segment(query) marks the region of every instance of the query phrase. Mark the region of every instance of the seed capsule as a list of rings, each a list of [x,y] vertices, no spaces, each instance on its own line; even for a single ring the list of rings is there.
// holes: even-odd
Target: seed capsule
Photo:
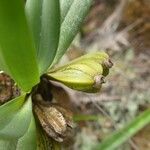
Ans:
[[[50,80],[53,80],[58,81],[73,89],[88,92],[96,92],[100,90],[102,83],[104,83],[104,75],[105,77],[108,73],[111,65],[109,58],[109,56],[104,52],[95,52],[97,53],[88,54],[80,57],[72,61],[68,64],[50,71],[48,74]]]

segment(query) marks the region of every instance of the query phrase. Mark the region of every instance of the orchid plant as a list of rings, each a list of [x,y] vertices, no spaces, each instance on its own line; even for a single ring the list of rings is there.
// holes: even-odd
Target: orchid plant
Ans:
[[[43,81],[46,81],[46,85],[50,85],[50,81],[55,81],[60,82],[73,89],[88,92],[97,92],[100,88],[104,78],[108,73],[111,63],[107,54],[103,52],[99,52],[91,54],[88,54],[77,59],[64,66],[57,68],[54,67],[66,51],[77,33],[81,24],[83,21],[91,5],[92,0],[27,0],[25,4],[24,1],[18,0],[11,1],[7,0],[0,0],[0,69],[12,77],[21,90],[21,95],[18,97],[0,106],[0,149],[7,150],[20,150],[50,149],[49,145],[43,143],[48,143],[50,142],[42,142],[42,138],[46,141],[46,135],[60,142],[63,140],[63,135],[66,130],[66,127],[70,125],[67,114],[63,108],[58,106],[52,107],[46,102],[44,93],[49,95],[50,89],[48,89],[49,92],[43,93],[39,90],[43,85]]]
[[[0,106],[0,150],[43,150],[58,149],[60,148],[57,142],[62,142],[67,134],[66,133],[67,129],[73,127],[72,122],[72,118],[68,110],[58,105],[51,102],[51,91],[52,81],[59,82],[75,90],[78,90],[86,92],[97,92],[100,90],[105,77],[109,74],[109,69],[112,65],[108,55],[104,52],[99,52],[88,54],[74,60],[63,66],[57,68],[55,66],[64,54],[70,45],[77,33],[92,3],[92,0],[26,0],[26,3],[22,0],[0,0],[0,69],[12,77],[21,90],[21,95],[16,98],[9,101]],[[147,109],[130,123],[122,129],[109,136],[102,143],[95,145],[94,149],[101,150],[114,150],[138,131],[150,122],[150,109]]]
[[[64,54],[70,45],[77,33],[92,3],[92,0],[26,0],[26,2],[19,0],[0,0],[0,69],[12,77],[21,90],[21,95],[16,98],[9,101],[0,106],[0,150],[43,150],[58,149],[60,148],[58,142],[62,142],[66,136],[66,132],[68,129],[73,127],[72,122],[72,118],[68,110],[59,105],[52,103],[51,92],[52,81],[59,82],[75,90],[78,90],[86,92],[98,92],[100,89],[105,77],[109,74],[109,69],[112,65],[108,55],[104,52],[91,53],[76,59],[63,66],[57,68],[55,66]],[[115,149],[142,128],[150,122],[150,110],[147,109],[130,123],[122,129],[109,136],[102,143],[95,145],[94,149],[101,150],[111,150]]]

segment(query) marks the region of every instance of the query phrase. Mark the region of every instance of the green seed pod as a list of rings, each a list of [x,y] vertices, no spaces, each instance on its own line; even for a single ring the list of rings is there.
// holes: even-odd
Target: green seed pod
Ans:
[[[109,56],[104,52],[95,52],[97,53],[93,53],[82,56],[72,61],[68,64],[58,68],[51,70],[48,74],[48,75],[50,78],[50,80],[53,80],[58,81],[73,89],[88,92],[96,92],[100,90],[102,83],[104,83],[104,75],[105,77],[108,73],[111,64],[109,58]]]

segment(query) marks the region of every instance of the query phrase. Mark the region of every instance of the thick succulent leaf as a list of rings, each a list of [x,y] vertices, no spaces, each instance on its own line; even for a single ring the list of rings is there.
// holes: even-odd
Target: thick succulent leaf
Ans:
[[[0,106],[0,130],[1,132],[1,129],[5,127],[5,125],[7,125],[11,120],[15,113],[21,108],[24,103],[25,97],[25,95],[22,95],[22,96],[15,98],[15,99],[8,102]],[[14,140],[12,139],[10,140],[2,139],[1,135],[0,137],[0,150],[16,150],[17,141],[15,138]]]
[[[53,60],[56,53],[56,52],[58,45],[59,38],[60,24],[60,15],[59,0],[43,0],[43,6],[41,20],[42,20],[41,29],[41,36],[39,49],[38,54],[38,59],[40,72],[42,72],[46,71]]]
[[[36,150],[37,145],[36,142],[37,138],[36,140],[36,129],[34,117],[32,115],[32,118],[28,129],[26,133],[19,139],[14,139],[8,140],[4,139],[0,139],[0,150],[28,150],[26,149],[32,150]]]
[[[39,48],[40,39],[41,25],[41,20],[42,8],[42,4],[43,0],[26,0],[25,10],[26,12],[28,22],[32,32],[35,45],[37,51]]]
[[[97,53],[88,54],[74,60],[68,64],[50,71],[48,74],[48,75],[50,78],[50,80],[55,80],[61,82],[69,87],[73,89],[78,90],[89,92],[96,92],[100,90],[101,86],[104,81],[104,76],[106,76],[105,71],[105,70],[109,69],[112,65],[112,64],[109,59],[109,56],[104,52],[95,52]]]
[[[36,127],[35,122],[33,114],[31,120],[29,127],[27,131],[24,135],[24,136],[19,139],[17,145],[17,150],[36,150],[37,146],[37,140],[36,135],[37,137],[36,132]]]
[[[150,123],[150,109],[146,110],[132,121],[132,122],[119,131],[118,131],[111,135],[107,138],[100,144],[95,147],[95,150],[115,150],[122,144],[126,141],[136,133],[145,126]]]
[[[4,59],[2,55],[0,55],[0,69],[1,71],[10,72],[7,70],[9,70],[4,61]],[[1,52],[1,48],[0,46],[0,50]]]
[[[61,23],[62,23],[70,8],[72,3],[73,3],[74,0],[60,0],[60,4],[61,16]]]
[[[0,131],[8,124],[19,109],[23,106],[25,99],[25,95],[23,95],[21,96],[16,98],[0,106]]]
[[[0,137],[4,139],[16,139],[24,135],[28,128],[31,120],[32,112],[32,105],[31,98],[30,98],[24,102],[23,106],[15,112],[13,112],[13,116],[11,113],[11,110],[15,111],[13,107],[15,106],[15,110],[16,109],[20,103],[25,99],[23,99],[24,97],[22,96],[18,98],[16,98],[14,104],[12,101],[12,105],[9,103],[3,106],[2,104],[2,109],[0,109],[0,112],[2,116],[2,120],[0,117],[0,124],[2,124],[0,131]],[[17,104],[18,102],[19,104]],[[6,114],[7,112],[7,116]],[[7,121],[7,125],[6,123]]]
[[[48,68],[53,60],[55,56],[58,45],[59,40],[60,22],[60,15],[59,0],[37,0],[39,1],[33,0],[27,0],[26,9],[26,11],[29,23],[33,32],[34,40],[36,45],[37,51],[37,58],[39,66],[40,74],[44,73]]]
[[[78,0],[74,0],[67,14],[64,19],[64,20],[61,25],[61,27],[59,43],[56,55],[54,60],[51,66],[52,66],[58,62],[58,61],[66,51],[69,46],[73,40],[77,33],[84,19],[85,18],[90,7],[92,2],[92,0],[84,0],[80,1]]]
[[[0,139],[0,150],[16,150],[17,140],[6,140]]]
[[[24,5],[23,1],[17,0],[13,1],[7,0],[1,0],[0,3],[0,57],[1,61],[0,68],[9,73],[12,77],[24,91],[29,91],[39,80],[38,67],[36,61],[36,55],[34,47],[30,33],[28,29],[27,21],[26,20],[24,10]]]

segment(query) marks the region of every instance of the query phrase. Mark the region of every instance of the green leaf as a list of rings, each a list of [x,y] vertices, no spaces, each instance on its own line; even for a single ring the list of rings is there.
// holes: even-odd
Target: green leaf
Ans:
[[[36,44],[37,52],[37,57],[39,65],[40,74],[43,74],[48,68],[53,60],[55,56],[58,45],[59,40],[60,22],[60,15],[59,0],[37,0],[39,1],[33,0],[28,0],[26,6],[26,11],[29,23],[29,26],[30,24],[32,31],[33,29],[34,40]]]
[[[55,65],[58,61],[63,55],[64,54],[71,43],[76,35],[83,21],[87,14],[92,2],[92,0],[84,0],[80,1],[78,0],[74,0],[67,14],[64,19],[64,20],[61,25],[61,29],[60,34],[59,44],[55,58],[51,66]]]
[[[20,139],[16,139],[6,140],[0,138],[0,150],[28,150],[26,149],[32,150],[36,150],[37,145],[36,142],[37,141],[36,136],[36,129],[34,117],[32,115],[31,121],[29,127],[27,131]]]
[[[7,103],[3,106],[2,104],[2,110],[0,107],[0,114],[2,117],[2,119],[0,119],[0,124],[2,124],[0,131],[0,137],[4,139],[16,139],[24,135],[28,128],[31,120],[32,110],[32,105],[31,98],[28,98],[20,109],[17,110],[18,104],[17,106],[18,101],[22,102],[24,97],[22,96],[18,98],[16,98],[14,104],[12,101],[12,104],[8,103],[7,105]],[[11,109],[12,111],[15,104],[16,106],[16,112],[13,112],[11,115]],[[6,123],[7,121],[7,125]]]
[[[48,74],[50,80],[53,80],[58,81],[73,89],[88,92],[98,92],[100,89],[103,82],[104,84],[104,76],[106,76],[105,70],[109,70],[110,66],[111,68],[112,63],[110,63],[109,56],[104,52],[95,52],[97,53],[88,54],[76,59],[72,61],[68,64],[58,68],[51,70],[50,71]]]
[[[61,16],[61,23],[62,23],[70,8],[70,7],[74,0],[60,0],[60,4]]]
[[[117,150],[115,149],[126,141],[141,129],[145,126],[150,123],[150,109],[148,109],[138,116],[129,124],[119,131],[116,132],[108,137],[109,138],[104,139],[101,144],[97,145],[95,149],[98,150]]]
[[[0,130],[1,130],[8,124],[19,109],[23,106],[25,99],[25,95],[23,95],[21,96],[16,98],[0,106]]]
[[[60,24],[60,13],[59,4],[59,0],[43,0],[43,6],[41,20],[42,21],[41,26],[41,36],[39,49],[38,54],[38,59],[40,72],[42,72],[42,73],[46,71],[53,60],[55,56],[58,45],[59,38]]]
[[[42,8],[42,4],[43,0],[26,0],[25,10],[26,12],[28,22],[32,32],[35,45],[37,51],[39,48],[40,41],[41,25],[41,18]]]
[[[21,95],[23,96],[18,97],[13,100],[12,100],[5,104],[0,106],[0,150],[24,150],[28,149],[32,150],[36,150],[36,128],[34,118],[32,114],[32,110],[31,99],[30,97],[25,103],[25,95]],[[20,138],[19,140],[17,139]],[[17,143],[18,140],[18,145]]]
[[[16,150],[17,140],[6,140],[0,139],[0,150]]]
[[[36,150],[37,145],[36,141],[37,143],[37,140],[36,135],[37,137],[36,132],[36,127],[35,123],[34,116],[32,116],[31,121],[29,127],[27,131],[24,135],[24,136],[19,139],[18,142],[17,146],[17,150]]]
[[[0,0],[0,59],[1,59],[0,63],[0,68],[2,69],[12,76],[12,77],[24,91],[30,91],[33,86],[39,82],[39,78],[38,67],[36,61],[36,55],[34,47],[30,33],[28,29],[27,21],[26,20],[24,10],[24,5],[23,1],[19,0],[9,1],[11,0]]]

